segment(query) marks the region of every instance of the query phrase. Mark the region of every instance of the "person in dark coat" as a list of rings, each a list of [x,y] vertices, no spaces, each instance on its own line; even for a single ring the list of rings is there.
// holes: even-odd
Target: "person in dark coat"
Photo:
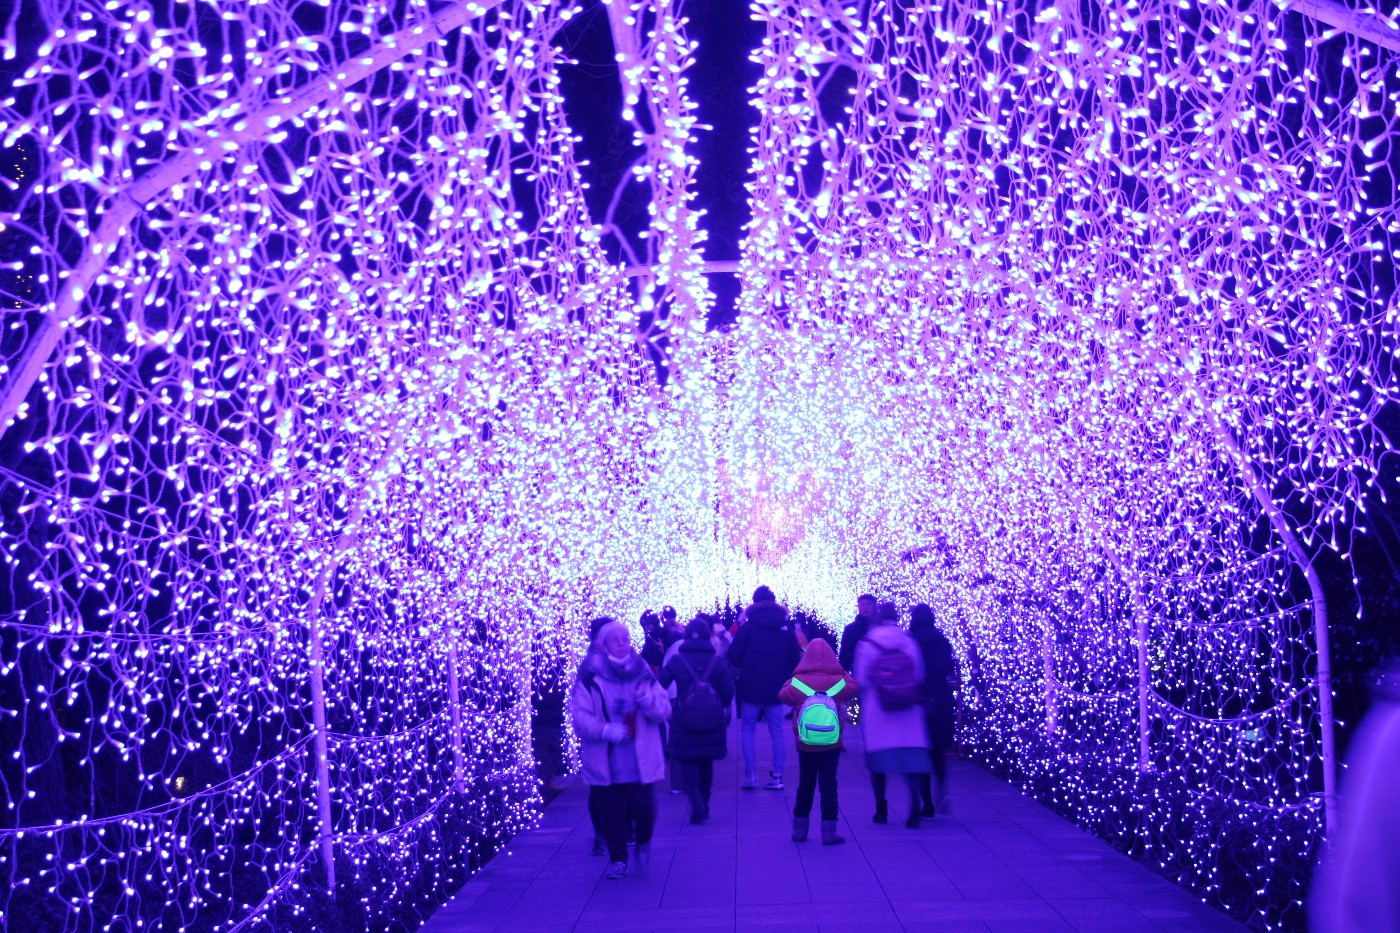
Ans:
[[[643,634],[643,645],[640,653],[642,658],[651,669],[654,675],[659,677],[667,644],[663,639],[662,626],[659,616],[653,610],[647,610],[640,616],[639,625]]]
[[[838,657],[839,664],[845,671],[853,670],[856,648],[865,637],[871,624],[876,618],[878,604],[874,596],[868,593],[859,596],[857,602],[858,614],[852,623],[848,624],[843,631]]]
[[[606,877],[614,881],[628,874],[626,829],[630,819],[635,831],[638,862],[648,863],[656,812],[654,785],[664,778],[666,768],[660,729],[671,713],[670,699],[632,646],[628,629],[617,623],[603,625],[583,661],[571,695],[571,709],[579,745],[580,771],[592,797],[610,856]]]
[[[850,671],[854,668],[856,649],[868,634],[871,625],[877,620],[878,603],[872,594],[864,593],[857,598],[858,613],[853,622],[847,625],[842,633],[838,654],[838,661],[844,670]],[[844,712],[852,724],[858,722],[860,713],[860,703],[858,699],[844,705]]]
[[[677,610],[672,605],[665,605],[662,609],[660,618],[661,622],[660,637],[664,648],[668,651],[675,644],[683,640],[685,636],[685,627],[678,620]]]
[[[675,685],[677,712],[671,723],[670,752],[681,772],[681,785],[691,804],[691,823],[699,824],[708,820],[714,761],[726,758],[728,713],[734,700],[735,688],[728,664],[717,653],[711,640],[713,620],[700,614],[689,623],[674,655],[663,669],[661,679],[662,686]],[[725,725],[713,730],[695,731],[684,723],[683,707],[696,681],[702,678],[712,687],[725,714]]]
[[[946,807],[947,787],[947,770],[945,750],[954,740],[955,703],[950,680],[954,670],[954,658],[951,643],[938,628],[931,608],[924,603],[912,607],[909,632],[920,648],[925,668],[925,714],[929,737],[933,775],[922,775],[922,817],[933,817],[937,809]],[[937,796],[933,792],[933,780],[937,781]]]
[[[777,604],[774,594],[767,586],[759,586],[754,593],[754,602],[745,610],[745,619],[726,655],[727,660],[738,671],[737,688],[741,720],[741,748],[744,760],[745,776],[740,788],[748,790],[758,788],[755,737],[758,720],[761,714],[766,717],[771,740],[773,766],[766,789],[782,790],[786,751],[783,723],[785,707],[778,699],[779,691],[790,677],[800,658],[801,652],[787,611]]]

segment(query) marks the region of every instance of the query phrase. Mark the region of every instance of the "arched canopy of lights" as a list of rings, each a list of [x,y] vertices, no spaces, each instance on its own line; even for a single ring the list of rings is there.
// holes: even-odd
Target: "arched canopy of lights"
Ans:
[[[934,604],[967,672],[965,742],[1037,783],[1087,825],[1142,813],[1146,856],[1202,891],[1222,893],[1219,834],[1164,841],[1147,826],[1167,804],[1250,836],[1250,889],[1301,896],[1269,868],[1282,848],[1312,845],[1335,810],[1326,615],[1311,555],[1347,545],[1389,442],[1375,420],[1394,395],[1396,21],[1321,3],[1130,0],[979,4],[752,0],[762,24],[749,197],[739,322],[715,331],[694,190],[692,45],[678,0],[607,4],[624,106],[643,156],[631,171],[651,194],[644,255],[621,259],[609,229],[589,214],[559,79],[568,55],[552,40],[581,7],[541,0],[41,1],[42,45],[24,44],[18,6],[4,25],[4,57],[23,66],[0,111],[11,168],[0,218],[5,280],[0,586],[0,922],[36,917],[53,929],[254,929],[308,910],[307,889],[375,884],[370,910],[392,909],[529,822],[538,797],[530,746],[530,696],[572,671],[588,616],[668,602],[695,609],[763,581],[834,622],[863,588]]]

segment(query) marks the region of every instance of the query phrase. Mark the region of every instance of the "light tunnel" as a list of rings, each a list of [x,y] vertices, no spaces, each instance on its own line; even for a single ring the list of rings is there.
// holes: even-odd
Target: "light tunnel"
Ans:
[[[1261,928],[1296,924],[1305,863],[1338,816],[1328,614],[1318,555],[1345,562],[1382,490],[1395,392],[1397,28],[1394,15],[1308,2],[751,0],[755,83],[728,107],[752,109],[745,161],[729,182],[749,214],[735,256],[714,253],[696,180],[706,133],[693,1],[390,0],[34,0],[4,15],[0,420],[0,926],[36,931],[273,929],[324,915],[367,930],[444,893],[535,817],[540,800],[531,739],[531,700],[572,678],[591,618],[673,603],[686,615],[771,585],[783,601],[840,625],[863,590],[933,606],[965,672],[960,744],[1043,801]],[[617,108],[568,92],[585,31],[611,43]],[[624,144],[607,192],[582,150],[604,127]],[[737,286],[733,312],[718,311],[717,290]]]

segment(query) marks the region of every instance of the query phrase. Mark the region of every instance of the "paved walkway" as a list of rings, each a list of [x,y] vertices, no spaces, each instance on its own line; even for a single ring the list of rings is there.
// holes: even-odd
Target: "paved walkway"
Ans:
[[[1245,928],[1049,811],[972,763],[951,761],[951,810],[911,831],[902,824],[908,808],[904,788],[891,781],[891,823],[872,824],[873,799],[855,728],[839,771],[844,846],[821,846],[814,809],[812,840],[800,845],[788,840],[797,769],[790,748],[787,791],[739,791],[738,736],[731,731],[729,759],[717,763],[711,821],[702,827],[689,825],[686,799],[658,788],[659,813],[651,865],[617,882],[602,879],[606,857],[590,855],[591,831],[586,811],[586,788],[572,778],[544,812],[539,828],[520,835],[421,927],[423,933],[499,931],[790,930],[796,933],[936,930],[948,933],[1196,931],[1244,932]],[[759,726],[759,769],[768,769],[768,733]]]

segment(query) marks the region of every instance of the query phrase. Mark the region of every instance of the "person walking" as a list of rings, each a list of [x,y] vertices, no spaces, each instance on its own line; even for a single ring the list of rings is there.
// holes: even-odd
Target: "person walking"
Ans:
[[[591,852],[596,856],[605,854],[606,846],[601,823],[594,797],[590,794],[588,801],[588,811],[593,832]],[[611,617],[601,616],[590,620],[588,628],[588,644],[586,648],[583,664],[587,664],[590,658],[601,650],[598,646],[597,637],[603,626],[617,623]]]
[[[844,736],[839,704],[856,696],[858,689],[856,679],[839,665],[835,652],[825,639],[818,638],[811,641],[792,676],[779,693],[780,701],[796,708],[793,717],[798,749],[799,781],[793,812],[792,841],[806,841],[810,826],[810,814],[818,785],[821,792],[821,830],[823,845],[841,844],[846,840],[837,834],[838,805],[837,774]]]
[[[728,664],[718,655],[712,643],[712,619],[698,614],[687,626],[675,654],[662,669],[661,685],[675,688],[675,713],[671,724],[670,753],[680,772],[681,788],[690,800],[692,824],[702,824],[709,818],[714,762],[727,756],[727,731],[735,690]]]
[[[933,776],[926,774],[921,777],[921,817],[933,817],[938,809],[945,809],[947,805],[947,768],[945,751],[954,741],[955,704],[951,680],[954,670],[954,659],[952,645],[936,624],[933,610],[927,604],[917,604],[911,610],[910,635],[919,647],[925,671],[924,692],[924,708]],[[936,779],[936,795],[933,785]]]
[[[782,791],[786,751],[782,720],[785,707],[778,699],[778,692],[791,675],[800,657],[800,651],[787,611],[778,604],[769,586],[759,586],[726,655],[727,660],[737,671],[737,696],[739,701],[741,722],[741,744],[745,773],[741,788],[749,791],[758,788],[755,735],[760,714],[766,718],[772,746],[772,768],[766,789]]]
[[[650,668],[654,676],[658,676],[663,665],[665,651],[668,643],[664,640],[660,618],[655,611],[648,609],[642,613],[639,622],[643,637],[641,656]]]
[[[872,594],[866,593],[857,598],[858,613],[854,620],[843,629],[838,657],[839,663],[844,670],[852,670],[855,662],[855,655],[858,644],[865,638],[870,626],[875,620],[878,608],[876,600]]]
[[[685,640],[683,628],[672,638],[676,614],[676,610],[669,605],[662,608],[662,627],[658,630],[661,644],[665,646],[661,661],[653,670],[667,689],[674,708],[678,697],[674,681],[666,681],[662,676],[666,668],[677,655]],[[663,745],[669,767],[670,779],[670,792],[674,795],[684,794],[682,769],[672,747],[675,722],[670,722],[663,729]]]
[[[875,597],[866,592],[857,598],[858,613],[854,620],[846,626],[842,632],[838,654],[838,660],[843,669],[850,671],[854,669],[856,648],[864,639],[877,615],[878,607]],[[843,712],[849,723],[854,724],[859,721],[860,711],[860,702],[856,701],[843,706]]]
[[[898,611],[892,602],[879,604],[875,621],[856,650],[854,675],[864,687],[860,725],[865,742],[867,765],[871,773],[876,805],[874,823],[888,823],[887,778],[888,774],[904,774],[910,790],[911,809],[906,826],[919,828],[923,811],[921,796],[922,775],[930,770],[929,744],[923,706],[924,667],[919,647],[909,635],[898,626]]]
[[[614,621],[601,626],[594,642],[595,649],[585,656],[571,695],[571,709],[580,746],[581,772],[590,790],[590,812],[596,812],[610,856],[606,877],[612,881],[626,876],[628,869],[626,831],[629,818],[634,822],[637,861],[648,863],[656,812],[654,784],[666,776],[661,727],[672,711],[668,696],[639,655],[633,649],[626,628]]]

